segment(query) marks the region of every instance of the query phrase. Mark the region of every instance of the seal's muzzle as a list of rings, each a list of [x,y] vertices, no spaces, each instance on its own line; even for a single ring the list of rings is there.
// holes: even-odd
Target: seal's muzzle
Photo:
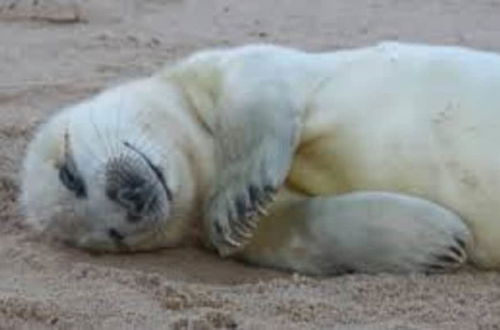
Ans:
[[[171,201],[171,195],[165,181],[161,170],[157,167],[143,154],[133,149],[136,153],[132,155],[124,155],[113,158],[106,163],[106,182],[105,191],[108,198],[125,209],[127,212],[127,220],[130,222],[138,222],[147,217],[150,218],[160,217],[164,210],[163,204],[167,201]]]

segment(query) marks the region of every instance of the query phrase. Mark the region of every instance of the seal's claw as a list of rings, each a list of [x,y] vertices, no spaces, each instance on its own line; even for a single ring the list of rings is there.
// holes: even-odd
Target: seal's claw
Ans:
[[[436,254],[429,263],[424,263],[422,267],[425,273],[436,273],[453,271],[458,269],[466,263],[468,258],[467,256],[465,239],[459,238],[455,238],[452,244],[446,247],[443,247],[440,254]]]
[[[425,274],[441,273],[446,271],[448,270],[444,265],[438,264],[425,264],[422,266]]]
[[[222,198],[221,194],[217,195],[209,205],[206,216],[210,221],[210,226],[209,230],[211,243],[218,251],[220,255],[225,256],[233,254],[239,251],[248,243],[257,227],[260,218],[267,215],[267,207],[274,199],[277,189],[269,185],[261,187],[253,183],[241,193],[237,194],[237,198],[233,200],[230,198]]]
[[[437,261],[447,264],[456,263],[461,263],[461,260],[455,256],[447,255],[439,255],[437,256],[436,257]]]
[[[219,251],[228,252],[226,241],[228,237],[240,243],[242,249],[250,239],[260,218],[265,215],[267,209],[278,189],[284,182],[291,165],[295,149],[298,143],[301,125],[300,108],[287,97],[283,97],[282,85],[269,87],[261,97],[253,97],[251,90],[259,91],[266,80],[259,76],[258,79],[248,79],[241,87],[241,92],[230,93],[225,103],[218,107],[215,116],[217,123],[217,129],[213,131],[214,147],[214,154],[217,161],[216,174],[217,179],[208,194],[205,206],[204,221],[209,237],[209,243]],[[225,229],[222,236],[210,229],[218,221]],[[239,225],[239,231],[234,227]]]

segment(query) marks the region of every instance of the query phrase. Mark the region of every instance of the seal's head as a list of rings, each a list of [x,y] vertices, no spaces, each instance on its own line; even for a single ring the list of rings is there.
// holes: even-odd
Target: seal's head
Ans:
[[[179,163],[180,156],[175,154],[176,150],[165,141],[160,144],[154,130],[141,124],[136,113],[126,107],[138,107],[134,102],[115,102],[117,98],[112,96],[101,97],[67,109],[56,115],[39,129],[28,148],[22,171],[22,189],[21,202],[28,221],[36,228],[75,246],[96,251],[125,251],[144,250],[175,245],[182,239],[185,231],[187,212],[184,206],[190,202],[184,193],[190,181],[183,176],[183,164]]]

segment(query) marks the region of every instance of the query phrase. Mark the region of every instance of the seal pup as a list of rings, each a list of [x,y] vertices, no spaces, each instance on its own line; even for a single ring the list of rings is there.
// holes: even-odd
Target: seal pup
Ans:
[[[338,201],[313,202],[315,196],[335,195],[358,190],[392,191],[426,198],[457,212],[471,231],[474,243],[470,245],[461,220],[443,221],[449,229],[437,236],[420,234],[436,230],[426,222],[418,231],[421,244],[441,247],[429,253],[413,249],[428,264],[443,257],[442,246],[428,241],[451,242],[444,255],[458,248],[462,257],[465,248],[477,265],[492,268],[500,267],[498,206],[495,200],[497,158],[491,151],[498,132],[496,120],[500,98],[495,91],[500,84],[500,55],[461,48],[388,43],[372,47],[316,54],[276,46],[262,45],[199,52],[147,78],[108,90],[97,96],[60,112],[39,130],[28,150],[23,173],[22,199],[29,221],[38,225],[60,229],[69,224],[79,229],[59,236],[79,246],[101,250],[147,249],[178,244],[188,229],[201,221],[207,244],[223,255],[244,255],[246,247],[259,240],[254,231],[267,223],[265,213],[273,210],[271,201],[286,189],[313,197],[305,203],[327,210],[327,204]],[[68,143],[79,179],[89,187],[87,198],[77,198],[59,177]],[[116,195],[109,194],[106,187],[116,168],[136,169],[130,164],[140,164],[141,170],[131,172],[144,179],[137,194],[123,193],[138,188],[124,179]],[[38,190],[31,183],[36,178],[52,190]],[[155,200],[145,209],[135,206],[137,200]],[[370,225],[371,218],[362,218],[355,226]],[[435,204],[429,204],[436,214],[443,214]],[[391,199],[395,206],[403,202],[396,198]],[[110,160],[121,165],[109,167]],[[440,222],[436,215],[429,223]],[[355,242],[361,251],[364,242]],[[409,268],[421,270],[421,264]]]

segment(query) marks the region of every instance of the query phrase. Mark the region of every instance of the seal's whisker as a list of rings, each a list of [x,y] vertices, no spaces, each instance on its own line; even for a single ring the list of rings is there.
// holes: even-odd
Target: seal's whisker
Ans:
[[[112,130],[110,127],[110,125],[105,125],[103,128],[103,133],[104,137],[109,145],[109,152],[110,150],[109,156],[113,156],[119,154],[119,150],[116,143],[115,142],[116,138],[115,140],[112,136]]]
[[[141,134],[135,134],[133,139],[129,141],[131,143],[139,149],[147,153],[156,154],[156,152],[163,152],[164,150],[163,145],[150,143],[150,140],[148,136],[148,131],[144,132],[141,132]],[[156,125],[156,123],[148,123],[147,121],[150,110],[144,109],[136,114],[137,118],[137,122],[139,122],[152,125]],[[150,130],[154,130],[151,126]]]
[[[123,110],[123,98],[121,93],[118,107],[114,110],[116,114],[115,119],[116,117],[116,122],[114,126],[115,130],[114,131],[114,142],[116,143],[121,140],[120,137],[122,133],[121,120],[121,113]]]
[[[105,161],[101,156],[97,154],[93,148],[91,148],[87,139],[84,139],[82,140],[85,151],[86,151],[90,153],[92,158],[96,160],[97,160],[98,164],[97,168],[101,167],[99,166],[105,163]],[[69,125],[70,127],[72,124],[72,122],[70,122]]]
[[[147,135],[146,132],[141,132],[141,134],[138,134],[134,135],[134,139],[133,139],[127,142],[131,142],[134,146],[146,153],[155,154],[158,150],[159,146],[157,145],[151,144]],[[137,121],[139,122],[143,122],[144,118],[147,117],[148,110],[146,109],[143,111],[141,111],[137,113]]]
[[[155,181],[155,183],[151,188],[149,193],[145,204],[149,206],[147,207],[151,207],[152,205],[152,210],[154,210],[154,212],[156,208],[159,208],[159,203],[154,203],[154,201],[157,197],[157,191],[156,187],[157,183]]]
[[[92,147],[91,148],[89,144],[85,139],[83,145],[85,149],[85,151],[86,151],[90,153],[92,158],[96,160],[97,160],[98,163],[96,168],[100,168],[101,166],[101,165],[105,164],[106,161],[99,155],[98,155]]]
[[[145,139],[143,144],[136,142],[141,140],[139,139],[133,139],[131,143],[129,143],[139,150],[141,150],[142,153],[150,155],[160,155],[159,159],[164,159],[163,153],[158,146],[155,145],[150,143],[146,140]],[[160,165],[156,162],[158,161],[153,161],[153,165],[155,166],[159,166]],[[164,166],[166,165],[166,162],[162,162],[161,165]],[[141,160],[137,159],[136,160],[142,164]]]
[[[133,137],[135,138],[130,141],[126,141],[131,144],[136,148],[140,150],[145,153],[150,154],[151,149],[150,144],[144,134],[138,134]]]
[[[121,142],[121,138],[120,138],[123,131],[121,116],[123,110],[124,99],[123,93],[119,93],[119,103],[117,107],[118,108],[113,109],[116,113],[116,123],[114,123],[113,128],[114,128],[114,132],[110,132],[110,136],[112,137],[113,148],[114,154],[115,155],[120,153],[118,152],[122,150]]]
[[[106,155],[110,155],[110,149],[106,139],[103,138],[101,131],[100,131],[98,126],[94,120],[93,114],[96,109],[95,107],[91,107],[90,111],[89,112],[89,119],[96,133],[98,138],[102,143],[104,146]]]
[[[94,112],[96,107],[92,107],[90,113],[90,120],[96,132],[98,139],[101,141],[105,148],[105,152],[106,158],[111,157],[115,157],[121,153],[119,134],[116,130],[113,132],[115,125],[111,125],[110,122],[104,122],[104,125],[98,125],[98,124],[94,117],[95,116]],[[112,109],[109,111],[117,111],[118,115],[120,113],[119,109]]]

